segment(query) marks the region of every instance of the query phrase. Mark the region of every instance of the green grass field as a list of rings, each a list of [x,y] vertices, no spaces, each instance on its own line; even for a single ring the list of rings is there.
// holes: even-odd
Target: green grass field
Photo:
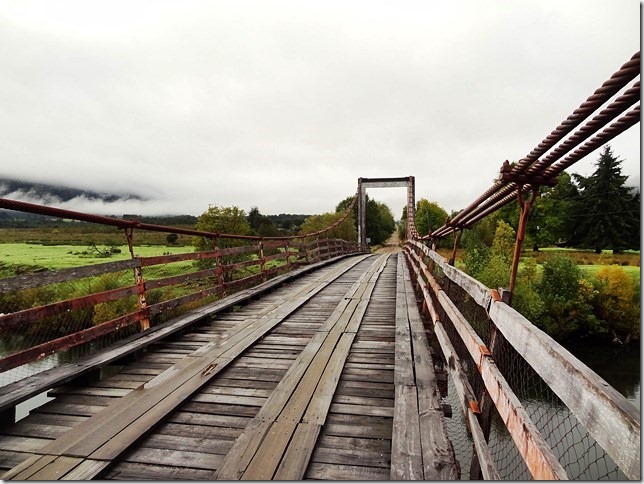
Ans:
[[[120,252],[107,257],[100,257],[90,254],[82,254],[88,251],[87,246],[77,245],[44,245],[20,243],[1,243],[0,248],[0,264],[6,267],[21,267],[26,270],[30,267],[52,270],[89,265],[122,260],[126,260],[130,258],[128,246],[119,246]],[[173,254],[191,252],[195,249],[191,247],[157,246],[135,246],[135,254],[141,256],[155,256],[169,253]]]

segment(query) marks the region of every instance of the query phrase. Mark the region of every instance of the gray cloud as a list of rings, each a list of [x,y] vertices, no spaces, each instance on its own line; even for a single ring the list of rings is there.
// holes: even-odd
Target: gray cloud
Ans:
[[[0,0],[0,44],[12,47],[0,50],[0,130],[1,175],[65,184],[94,190],[138,193],[156,201],[123,209],[127,213],[201,213],[209,204],[259,206],[263,213],[332,211],[336,203],[354,192],[358,177],[416,175],[417,196],[436,200],[448,210],[463,208],[489,186],[504,159],[517,160],[524,156],[640,48],[639,3],[632,0],[537,1],[507,2],[499,0],[393,2],[235,1],[41,2],[21,0]],[[639,129],[635,127],[612,143],[615,152],[623,159],[625,172],[639,179]],[[397,217],[405,199],[402,191],[378,192]],[[595,153],[573,170],[592,170]],[[114,212],[113,207],[87,206],[87,210]]]

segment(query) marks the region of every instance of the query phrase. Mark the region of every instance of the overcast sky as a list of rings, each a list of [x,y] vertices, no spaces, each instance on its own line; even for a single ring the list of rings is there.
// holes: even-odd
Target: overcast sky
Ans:
[[[263,214],[332,212],[339,201],[355,192],[358,177],[416,177],[416,196],[436,201],[448,211],[464,208],[491,184],[504,160],[520,160],[640,49],[640,1],[631,0],[495,0],[358,1],[130,0],[124,1],[0,0],[0,176],[109,192],[140,194],[153,202],[107,207],[77,203],[64,207],[100,213],[199,214],[212,205],[258,206]],[[640,180],[640,124],[611,142],[614,152],[624,160],[624,173]],[[405,189],[370,190],[371,196],[388,204],[398,219],[405,200]],[[598,157],[599,149],[571,170],[588,175]]]

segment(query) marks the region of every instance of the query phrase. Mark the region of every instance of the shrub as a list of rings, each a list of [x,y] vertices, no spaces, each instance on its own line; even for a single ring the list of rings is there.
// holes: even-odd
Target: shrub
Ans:
[[[537,290],[544,303],[545,309],[544,316],[534,323],[540,326],[553,338],[561,341],[569,339],[575,336],[596,334],[603,329],[593,312],[592,304],[597,294],[591,285],[581,277],[581,271],[575,262],[568,256],[556,255],[544,263],[542,277],[537,286]]]
[[[611,331],[616,341],[623,342],[630,341],[631,337],[639,335],[639,319],[640,315],[639,294],[639,288],[635,288],[633,280],[620,266],[613,265],[600,268],[595,277],[595,289],[599,295],[595,301],[595,308],[598,315],[605,323],[607,328]]]

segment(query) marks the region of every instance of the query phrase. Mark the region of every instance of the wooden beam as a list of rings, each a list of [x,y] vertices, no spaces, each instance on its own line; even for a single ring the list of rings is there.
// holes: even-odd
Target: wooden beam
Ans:
[[[545,382],[566,405],[590,434],[611,457],[629,479],[637,480],[641,479],[640,466],[640,414],[633,404],[624,397],[599,376],[541,330],[537,328],[515,310],[499,301],[494,303],[490,309],[490,317],[508,342],[516,349]]]

